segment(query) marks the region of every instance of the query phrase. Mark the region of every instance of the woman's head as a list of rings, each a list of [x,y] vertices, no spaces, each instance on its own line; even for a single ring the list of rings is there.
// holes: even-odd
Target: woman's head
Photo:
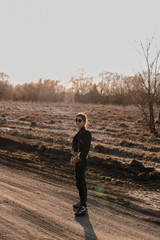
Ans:
[[[87,124],[87,118],[86,114],[82,113],[78,113],[76,116],[75,120],[77,128],[80,129]]]

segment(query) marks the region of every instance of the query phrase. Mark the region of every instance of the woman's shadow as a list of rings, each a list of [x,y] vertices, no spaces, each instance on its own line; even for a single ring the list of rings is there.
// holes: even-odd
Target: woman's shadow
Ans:
[[[75,216],[75,220],[80,224],[81,224],[84,230],[85,236],[85,238],[83,239],[88,240],[97,240],[97,237],[95,233],[89,218],[89,214],[87,213],[86,215],[80,216],[76,217],[78,216]]]

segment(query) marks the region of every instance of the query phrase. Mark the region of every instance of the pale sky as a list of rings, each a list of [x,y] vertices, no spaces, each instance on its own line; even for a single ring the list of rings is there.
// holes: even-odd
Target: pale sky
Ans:
[[[96,76],[102,71],[117,72],[126,75],[133,75],[139,63],[136,49],[137,45],[140,41],[144,42],[147,38],[151,38],[156,30],[156,40],[158,44],[160,40],[160,0],[0,0],[0,71],[9,75],[11,84],[22,84],[25,82],[36,82],[41,78],[45,79],[48,78],[65,82],[70,80],[71,75],[75,73],[79,69],[84,68],[88,74]]]

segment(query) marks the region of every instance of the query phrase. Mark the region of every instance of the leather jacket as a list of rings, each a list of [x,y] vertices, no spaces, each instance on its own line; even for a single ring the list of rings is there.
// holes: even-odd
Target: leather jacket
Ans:
[[[91,132],[87,130],[86,130],[84,126],[83,126],[73,138],[72,145],[72,151],[80,153],[79,158],[80,156],[80,163],[79,161],[76,165],[76,167],[81,167],[79,168],[85,169],[87,166],[87,156],[90,148],[91,142],[91,137],[92,139]]]

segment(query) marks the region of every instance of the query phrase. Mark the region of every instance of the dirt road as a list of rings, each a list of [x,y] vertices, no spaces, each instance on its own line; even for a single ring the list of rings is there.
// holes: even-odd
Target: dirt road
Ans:
[[[73,181],[73,185],[65,184],[65,182],[54,180],[55,176],[54,175],[52,180],[43,177],[42,175],[12,168],[0,164],[0,240],[52,240],[63,239],[90,240],[94,239],[103,240],[139,239],[143,240],[158,240],[160,235],[160,229],[158,224],[149,221],[149,216],[134,210],[129,209],[98,196],[94,192],[90,190],[88,194],[88,215],[78,218],[74,216],[74,212],[71,205],[78,200],[77,192]]]

